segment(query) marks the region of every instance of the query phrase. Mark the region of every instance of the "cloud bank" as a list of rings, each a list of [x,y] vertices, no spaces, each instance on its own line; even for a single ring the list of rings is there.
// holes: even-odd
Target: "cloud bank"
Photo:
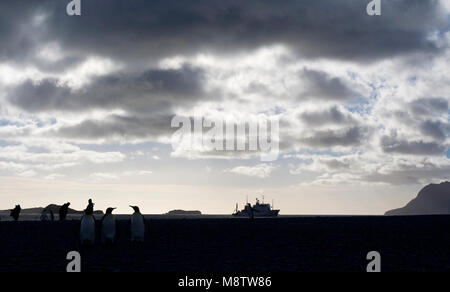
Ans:
[[[85,171],[80,167],[95,164],[132,164],[136,145],[152,143],[168,146],[174,129],[169,126],[173,116],[219,116],[239,123],[261,115],[280,118],[281,167],[276,168],[255,162],[253,166],[242,166],[241,159],[253,159],[248,153],[172,153],[172,158],[209,159],[220,156],[232,160],[233,166],[225,168],[228,172],[268,179],[278,170],[288,168],[293,180],[308,184],[371,183],[403,184],[424,183],[448,177],[450,170],[447,154],[449,148],[450,30],[448,5],[446,1],[428,0],[395,0],[384,3],[382,17],[369,17],[365,14],[366,0],[263,1],[211,0],[188,1],[100,0],[83,2],[83,16],[79,18],[65,15],[65,1],[34,1],[18,0],[11,3],[0,3],[0,169],[5,175],[40,176],[56,179]],[[97,179],[121,176],[97,168],[91,175]],[[149,156],[164,156],[159,152]]]

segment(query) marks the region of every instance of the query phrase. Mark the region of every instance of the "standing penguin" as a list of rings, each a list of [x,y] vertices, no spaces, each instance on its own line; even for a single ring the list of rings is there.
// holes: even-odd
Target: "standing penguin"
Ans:
[[[70,204],[71,203],[67,203],[65,204],[64,204],[60,207],[59,212],[59,220],[61,221],[65,221],[67,216],[68,211]]]
[[[92,199],[89,199],[88,201],[88,205],[86,209],[86,211],[91,213],[92,215],[94,211],[94,205],[95,205],[92,201]]]
[[[80,240],[82,245],[94,245],[95,241],[95,220],[92,212],[89,207],[84,211],[84,215],[81,220],[80,235]]]
[[[112,213],[115,208],[108,208],[105,215],[103,216],[102,221],[102,233],[101,231],[102,237],[102,243],[105,244],[113,244],[115,239],[116,229],[116,224],[114,215]]]
[[[21,209],[20,205],[16,205],[14,209],[12,209],[10,215],[14,220],[14,221],[18,221],[21,210]]]
[[[129,206],[134,209],[134,213],[131,217],[131,225],[130,229],[131,239],[132,242],[144,242],[145,232],[145,224],[143,215],[140,212],[139,207],[135,206]]]

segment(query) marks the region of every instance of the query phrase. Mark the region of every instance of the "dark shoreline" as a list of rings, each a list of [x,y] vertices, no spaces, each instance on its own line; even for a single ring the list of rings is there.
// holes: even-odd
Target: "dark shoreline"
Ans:
[[[450,271],[450,216],[387,217],[383,216],[359,216],[355,217],[331,217],[263,218],[254,220],[226,218],[152,219],[147,221],[146,244],[139,246],[133,246],[128,242],[129,234],[129,222],[125,220],[118,220],[118,240],[115,246],[109,247],[96,246],[86,249],[81,248],[78,241],[79,231],[79,221],[53,222],[24,221],[20,222],[0,222],[0,271],[65,271],[67,262],[66,256],[69,251],[80,251],[82,258],[82,271],[165,271],[188,272],[240,272],[325,271],[365,271],[367,263],[366,256],[369,251],[377,251],[381,253],[382,271]]]

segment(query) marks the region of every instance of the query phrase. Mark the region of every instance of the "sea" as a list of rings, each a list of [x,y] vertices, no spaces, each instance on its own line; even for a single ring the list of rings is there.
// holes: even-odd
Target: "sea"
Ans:
[[[213,214],[191,215],[178,215],[156,214],[144,214],[145,219],[168,219],[166,220],[175,219],[228,219],[245,220],[249,218],[243,217],[235,217],[231,215],[221,214]],[[377,215],[363,215],[365,216],[357,215],[280,215],[277,217],[258,217],[258,219],[290,218],[324,217],[371,217]],[[41,221],[41,214],[21,214],[18,221]],[[13,220],[9,215],[9,213],[0,213],[0,222],[8,222]],[[126,220],[130,219],[131,214],[115,214],[117,220]],[[77,221],[81,220],[82,215],[71,215],[67,215],[67,220],[72,220]],[[94,217],[99,221],[103,215],[95,215]],[[58,215],[55,215],[55,220],[58,220]],[[49,221],[51,216],[48,216]]]

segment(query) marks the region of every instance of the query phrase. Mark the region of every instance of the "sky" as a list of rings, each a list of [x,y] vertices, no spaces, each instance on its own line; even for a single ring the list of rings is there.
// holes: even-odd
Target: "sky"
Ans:
[[[263,196],[284,214],[382,214],[387,210],[403,206],[425,185],[449,180],[450,172],[449,150],[450,52],[450,0],[382,0],[381,16],[367,16],[367,0],[282,0],[186,0],[82,0],[82,16],[67,16],[65,7],[70,1],[42,0],[0,0],[0,209],[8,209],[19,203],[24,208],[71,202],[74,209],[83,210],[91,197],[98,208],[118,207],[118,213],[131,213],[130,205],[139,205],[144,213],[164,213],[173,209],[199,210],[211,214],[230,214],[238,202],[242,208],[248,195],[250,201]],[[241,151],[210,149],[195,139],[189,147],[177,147],[173,144],[178,128],[171,127],[174,117],[231,121],[237,128],[255,120],[279,120],[279,131],[271,136],[279,145],[277,158],[266,162],[261,157],[262,149]]]

